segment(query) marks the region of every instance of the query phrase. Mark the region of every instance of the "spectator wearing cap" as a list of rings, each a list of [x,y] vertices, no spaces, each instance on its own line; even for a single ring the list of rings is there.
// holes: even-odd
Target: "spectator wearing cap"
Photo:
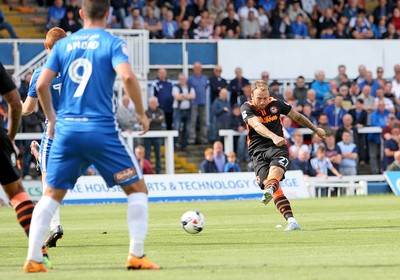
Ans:
[[[223,88],[228,88],[228,84],[226,80],[221,76],[222,70],[222,66],[220,65],[216,65],[213,70],[213,75],[209,80],[210,87],[211,93],[211,103],[217,98],[218,98],[220,90]]]
[[[243,76],[243,72],[241,67],[237,67],[236,69],[235,67],[235,78],[231,80],[231,81],[229,85],[229,89],[231,93],[230,98],[230,102],[231,106],[237,102],[239,96],[243,95],[242,87],[246,84],[250,84],[249,80],[244,77]]]
[[[273,80],[270,85],[270,96],[280,100],[284,101],[284,98],[280,91],[280,85],[278,81],[277,80]]]

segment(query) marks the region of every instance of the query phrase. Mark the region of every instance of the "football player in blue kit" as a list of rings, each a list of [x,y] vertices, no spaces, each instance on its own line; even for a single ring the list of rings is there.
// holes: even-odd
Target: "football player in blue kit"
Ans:
[[[149,130],[149,122],[144,111],[139,83],[128,62],[127,45],[122,39],[115,37],[104,30],[109,13],[109,0],[83,0],[80,15],[84,22],[84,28],[61,40],[55,45],[47,61],[37,82],[37,88],[42,106],[48,120],[48,134],[54,139],[49,158],[47,173],[47,187],[44,194],[38,203],[33,213],[27,260],[24,265],[24,272],[47,272],[41,261],[41,247],[52,216],[60,204],[68,189],[73,189],[77,179],[88,166],[93,163],[100,173],[109,187],[119,184],[128,197],[127,219],[130,239],[129,251],[126,265],[127,269],[157,269],[161,268],[144,256],[144,242],[147,234],[148,222],[148,192],[139,163],[121,135],[115,117],[115,96],[112,88],[117,74],[121,79],[125,89],[135,106],[138,121],[143,127],[143,134]],[[53,108],[49,88],[57,73],[61,73],[62,85],[58,110],[56,115]]]
[[[35,141],[32,141],[31,146],[31,150],[39,165],[42,175],[42,179],[43,193],[46,188],[46,180],[47,164],[50,151],[53,140],[47,133],[45,128],[41,141],[39,152],[36,150],[39,144]],[[34,111],[36,106],[38,106],[38,97],[36,87],[37,80],[43,68],[44,67],[39,67],[34,72],[30,83],[28,95],[22,106],[22,115],[25,116],[30,114]],[[51,247],[56,247],[56,243],[58,239],[62,238],[63,234],[63,229],[60,223],[60,218],[59,207],[55,213],[51,221],[50,228],[50,234],[45,243],[46,246]],[[57,41],[67,36],[67,35],[63,29],[56,27],[49,30],[46,36],[44,45],[49,54]],[[53,81],[50,88],[54,110],[55,112],[58,109],[59,97],[61,89],[61,77],[57,76]]]

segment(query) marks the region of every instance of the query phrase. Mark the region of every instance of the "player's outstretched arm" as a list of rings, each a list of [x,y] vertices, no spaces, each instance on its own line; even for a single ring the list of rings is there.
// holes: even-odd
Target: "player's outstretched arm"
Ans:
[[[324,139],[325,137],[325,131],[322,129],[317,127],[307,118],[303,115],[299,113],[294,109],[292,108],[288,114],[286,115],[290,118],[302,126],[310,129],[317,134],[320,138]]]
[[[259,119],[255,116],[256,117],[249,118],[247,121],[247,122],[257,133],[266,138],[268,138],[272,140],[276,146],[281,146],[285,145],[285,140],[284,138],[277,135],[271,131],[261,123]]]
[[[142,134],[146,133],[149,129],[149,121],[145,114],[145,110],[144,110],[141,92],[140,86],[136,76],[133,72],[128,62],[122,62],[115,67],[115,72],[119,75],[123,82],[125,91],[129,94],[128,95],[133,102],[139,123],[143,126],[143,132]]]

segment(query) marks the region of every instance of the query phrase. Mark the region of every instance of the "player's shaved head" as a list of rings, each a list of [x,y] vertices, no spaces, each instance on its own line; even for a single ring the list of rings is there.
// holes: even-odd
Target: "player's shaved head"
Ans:
[[[58,27],[54,27],[47,32],[45,43],[45,48],[51,50],[57,41],[67,36],[66,32],[62,29]]]
[[[110,7],[110,1],[108,0],[83,0],[82,7],[85,17],[86,17],[92,20],[102,20],[105,16]]]

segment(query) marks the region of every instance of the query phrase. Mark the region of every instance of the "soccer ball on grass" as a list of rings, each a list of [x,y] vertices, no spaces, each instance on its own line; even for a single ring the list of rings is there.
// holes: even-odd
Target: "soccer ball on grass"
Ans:
[[[203,214],[202,215],[199,211],[195,211],[191,210],[184,213],[181,218],[181,222],[183,229],[187,232],[191,234],[196,234],[202,231],[205,226],[205,220]]]

